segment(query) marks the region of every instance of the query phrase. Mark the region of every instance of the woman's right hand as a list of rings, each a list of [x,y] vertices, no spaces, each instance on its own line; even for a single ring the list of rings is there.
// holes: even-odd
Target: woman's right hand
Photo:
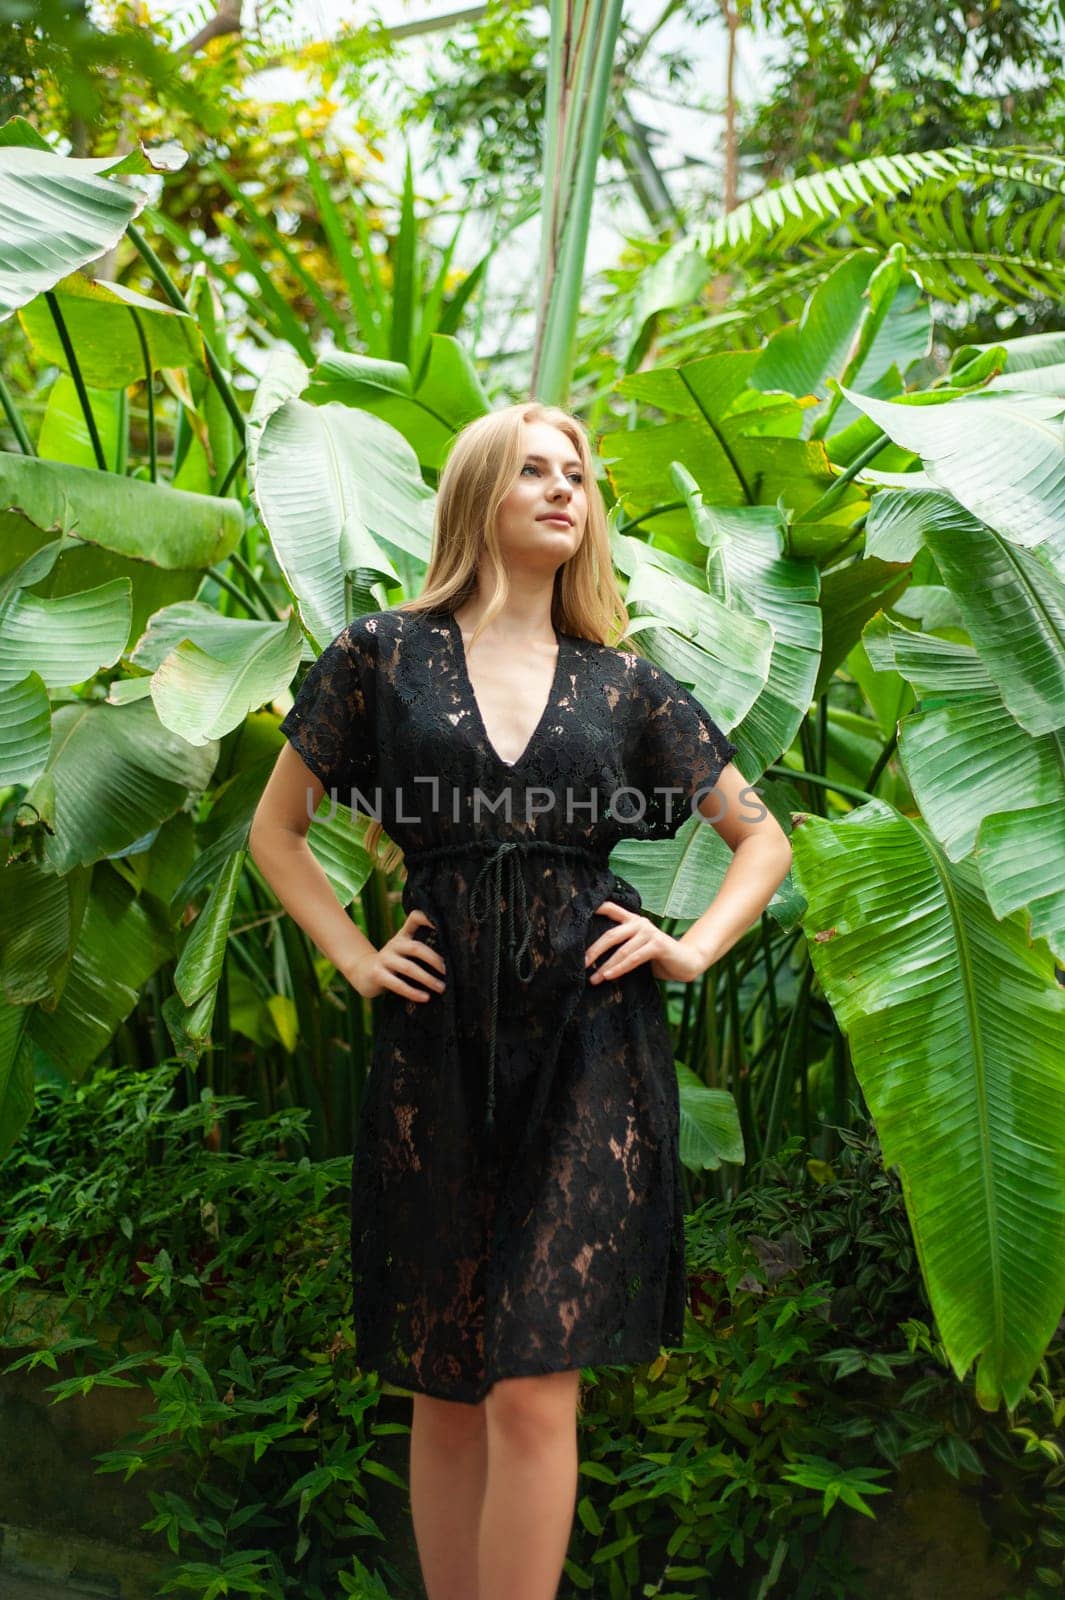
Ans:
[[[414,937],[413,929],[423,925],[434,926],[424,911],[415,907],[395,934],[353,978],[353,985],[364,998],[373,999],[387,989],[407,999],[426,1001],[432,998],[432,992],[441,992],[444,988],[445,963],[440,953]],[[428,986],[429,992],[415,986],[411,979]],[[426,966],[437,969],[441,976],[424,971]]]

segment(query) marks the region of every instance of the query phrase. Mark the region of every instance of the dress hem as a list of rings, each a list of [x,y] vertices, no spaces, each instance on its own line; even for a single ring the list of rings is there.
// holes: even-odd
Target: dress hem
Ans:
[[[454,1390],[446,1391],[441,1387],[411,1382],[411,1375],[387,1363],[368,1363],[359,1370],[374,1374],[394,1387],[412,1395],[422,1395],[472,1405],[481,1404],[496,1382],[518,1377],[549,1375],[556,1372],[590,1369],[633,1367],[651,1363],[664,1353],[670,1353],[680,1348],[679,1340],[662,1342],[653,1349],[640,1354],[592,1357],[563,1367],[542,1362],[519,1363],[505,1373],[499,1373],[479,1387],[475,1393],[459,1393]]]

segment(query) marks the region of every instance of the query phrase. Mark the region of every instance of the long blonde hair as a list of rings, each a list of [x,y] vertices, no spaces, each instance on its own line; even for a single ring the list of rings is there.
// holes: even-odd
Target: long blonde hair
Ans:
[[[498,518],[501,505],[511,490],[525,459],[523,423],[543,422],[555,426],[568,437],[580,462],[587,498],[587,521],[580,547],[557,571],[552,606],[552,622],[560,632],[617,647],[630,621],[614,572],[610,551],[606,507],[595,475],[590,444],[581,421],[561,408],[532,400],[497,409],[474,420],[453,437],[438,484],[430,558],[421,594],[394,607],[399,612],[457,611],[476,591],[478,562],[484,553],[489,590],[485,610],[473,640],[504,606],[509,594],[509,576],[499,548]],[[383,831],[381,822],[372,819],[363,843],[373,860]],[[402,861],[402,851],[395,845],[376,863],[389,872]]]

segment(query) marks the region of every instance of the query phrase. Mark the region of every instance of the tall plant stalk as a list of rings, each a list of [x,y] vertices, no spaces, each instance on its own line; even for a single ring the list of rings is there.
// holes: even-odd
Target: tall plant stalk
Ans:
[[[622,9],[621,0],[552,0],[544,148],[542,221],[530,394],[548,403],[566,404],[572,377],[575,338],[598,164],[601,152]]]

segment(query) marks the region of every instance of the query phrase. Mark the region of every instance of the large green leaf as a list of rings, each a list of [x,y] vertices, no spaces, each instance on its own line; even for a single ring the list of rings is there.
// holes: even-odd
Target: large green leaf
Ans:
[[[772,660],[757,699],[745,713],[741,726],[730,726],[752,778],[793,741],[814,691],[822,649],[822,620],[819,606],[820,574],[813,562],[788,553],[786,528],[777,508],[720,508],[705,503],[689,474],[679,468],[673,473],[685,496],[700,544],[706,547],[707,586],[718,595],[728,597],[733,632],[741,614],[756,618],[769,627],[772,639]],[[722,680],[728,675],[734,654],[731,647]],[[650,650],[658,648],[658,639],[652,634]]]
[[[119,1024],[132,1012],[148,980],[173,952],[173,932],[154,900],[140,896],[105,862],[94,870],[88,903],[67,981],[55,1011],[34,1007],[29,1016],[29,1034],[65,1077],[78,1082],[106,1047]]]
[[[843,378],[866,390],[886,395],[898,391],[908,366],[929,352],[932,316],[917,279],[894,260],[884,262],[878,250],[861,249],[842,259],[809,298],[799,322],[781,327],[767,340],[749,379],[758,390],[779,390],[794,396],[813,394],[823,401],[829,398],[828,377]],[[834,417],[834,431],[860,415],[848,404]],[[820,413],[807,413],[808,424],[819,423]]]
[[[116,578],[92,590],[48,600],[21,588],[0,601],[0,692],[6,691],[35,670],[51,690],[79,684],[92,677],[100,668],[116,664],[129,638],[131,614],[131,585],[127,578]]]
[[[62,462],[95,470],[97,462],[84,411],[73,380],[65,373],[59,373],[50,390],[37,441],[37,454],[43,459]],[[128,425],[128,402],[124,391],[88,387],[87,397],[100,442],[106,469],[110,472],[124,472]]]
[[[117,164],[117,157],[75,158],[24,146],[0,145],[0,321],[68,275],[111,249],[146,203],[146,194],[100,175]]]
[[[405,436],[423,465],[438,469],[451,439],[461,428],[490,409],[488,401],[469,355],[457,340],[437,333],[430,336],[427,365],[417,385],[406,365],[357,354],[333,351],[319,361],[304,397],[317,403],[336,401],[378,415]]]
[[[627,518],[647,522],[656,546],[677,547],[686,556],[693,542],[688,506],[678,493],[672,465],[680,462],[692,476],[704,503],[718,509],[746,505],[778,506],[781,497],[797,518],[818,502],[836,479],[823,442],[799,438],[807,402],[796,398],[761,393],[748,385],[758,355],[752,351],[710,355],[677,367],[630,375],[615,385],[620,396],[638,398],[680,418],[655,425],[606,432],[598,450]],[[844,491],[826,523],[803,524],[801,546],[792,535],[791,553],[824,559],[849,538],[854,517],[867,501],[866,490],[852,483]]]
[[[6,1002],[19,1005],[40,1002],[53,1008],[66,980],[70,960],[80,932],[90,886],[91,868],[78,868],[62,876],[49,873],[32,860],[12,861],[0,871],[0,982]]]
[[[162,1014],[173,1044],[173,1052],[190,1070],[194,1070],[202,1053],[210,1044],[210,1030],[217,998],[217,990],[210,990],[192,1007],[186,1009],[177,993],[170,994],[162,1004]]]
[[[703,253],[689,242],[676,249],[665,249],[663,254],[640,270],[631,293],[631,327],[633,331],[625,356],[625,371],[631,372],[637,369],[649,346],[654,329],[648,324],[662,311],[688,307],[698,303],[700,292],[710,275],[710,269]],[[725,312],[720,315],[726,322],[729,314]]]
[[[293,615],[285,622],[264,622],[226,617],[192,600],[158,611],[131,655],[134,664],[152,669],[151,696],[162,724],[190,742],[197,745],[221,737],[242,724],[248,713],[269,702],[290,683],[300,661],[302,638],[298,619]]]
[[[118,577],[131,580],[133,601],[132,630],[139,637],[153,612],[167,604],[192,597],[200,587],[206,567],[221,561],[238,546],[244,530],[244,511],[237,501],[184,492],[131,478],[0,452],[0,573],[8,573],[43,546],[54,541],[57,530],[74,530],[78,541],[67,546],[55,568],[36,586],[38,593],[53,596],[76,594]]]
[[[695,582],[696,570],[676,558],[632,539],[616,536],[612,546],[619,566],[627,575],[626,603],[635,609],[629,632],[640,639],[641,650],[664,666],[710,708],[725,732],[748,712],[767,683],[774,636],[770,622],[741,609],[734,610]]]
[[[767,396],[752,390],[751,377],[759,358],[758,351],[731,350],[715,353],[682,366],[661,366],[626,375],[615,387],[623,397],[641,402],[664,413],[696,420],[704,417],[714,426],[743,411],[745,427],[750,419],[746,414],[746,407],[753,406],[757,415],[765,415],[763,408],[770,407],[781,433],[798,438],[802,428],[803,406],[793,397]]]
[[[104,390],[120,388],[145,379],[146,365],[138,325],[147,348],[149,369],[202,366],[204,358],[197,326],[189,315],[119,284],[74,274],[58,282],[53,290],[85,383]],[[41,296],[22,308],[19,319],[38,358],[69,372],[69,359],[47,301]]]
[[[1043,394],[987,392],[932,405],[891,403],[843,387],[843,393],[897,443],[920,455],[930,478],[1013,545],[1038,548],[1041,559],[1060,573],[1065,571],[1065,447],[1061,433],[1065,398]]]
[[[192,925],[175,970],[174,981],[176,989],[186,1007],[192,1007],[217,986],[222,973],[230,924],[245,860],[245,850],[238,850],[230,857],[219,874],[204,905]]]
[[[651,841],[622,840],[610,855],[611,868],[638,890],[644,912],[690,924],[702,916],[715,896],[732,861],[732,853],[705,816],[693,813],[679,828],[674,838]],[[781,794],[781,786],[764,779],[748,803],[752,807],[763,805],[775,815],[786,833],[790,830],[790,797]],[[786,881],[766,907],[770,915],[777,915],[789,886]]]
[[[47,762],[51,736],[50,725],[50,706],[48,692],[39,674],[30,672],[21,682],[16,682],[7,689],[4,702],[4,714],[0,722],[0,788],[10,785],[31,783],[43,770]]]
[[[166,907],[170,907],[176,889],[188,872],[195,857],[197,825],[189,811],[180,811],[161,825],[155,833],[149,849],[133,853],[115,862],[116,868],[126,872],[131,882],[140,892],[152,895]],[[184,907],[178,906],[173,920],[179,920]]]
[[[678,1079],[680,1111],[679,1154],[684,1165],[694,1171],[717,1170],[723,1161],[742,1164],[745,1159],[744,1141],[737,1108],[733,1097],[727,1090],[710,1088],[684,1063],[677,1061],[675,1065]]]
[[[919,706],[901,722],[899,750],[906,775],[925,820],[949,859],[958,861],[973,853],[990,901],[999,914],[1027,906],[1032,916],[1032,933],[1046,938],[1061,960],[1065,961],[1065,762],[1060,732],[1031,736],[1013,718],[978,654],[968,646],[909,630],[881,615],[868,627],[862,639],[875,669],[895,670],[912,684]]]
[[[265,427],[272,417],[288,400],[298,397],[306,387],[310,378],[310,371],[294,353],[283,346],[271,351],[267,357],[246,419],[246,434],[249,481],[253,481],[259,447]]]
[[[217,741],[197,748],[162,726],[149,702],[145,701],[119,708],[100,703],[78,703],[61,706],[54,712],[52,748],[47,769],[28,791],[22,804],[36,809],[50,829],[42,842],[42,859],[51,871],[64,873],[77,864],[88,864],[118,853],[145,836],[207,786],[218,757]]]
[[[939,493],[901,491],[876,496],[866,526],[866,550],[895,560],[918,539],[932,552],[938,572],[956,602],[958,611],[988,673],[1013,717],[1029,734],[1038,735],[1065,728],[1065,581],[1023,548],[1007,541],[948,497]]]
[[[1029,393],[1041,393],[1062,396],[1065,392],[1065,361],[1056,364],[998,373],[987,382],[986,389],[1004,391],[1025,391]]]
[[[208,817],[196,828],[199,852],[171,892],[170,905],[172,915],[179,917],[191,901],[201,898],[226,870],[226,865],[236,852],[246,851],[251,822],[276,758],[276,748],[272,748],[269,757],[257,759],[213,790],[213,803]],[[276,719],[269,718],[272,728],[276,731]],[[242,750],[247,742],[247,731],[241,742]]]
[[[28,1028],[29,1013],[26,1007],[12,1005],[0,999],[0,1161],[7,1154],[32,1113],[34,1102],[33,1050]]]
[[[353,564],[341,551],[363,549],[363,568],[390,573],[389,546],[413,556],[419,564],[428,563],[434,496],[422,481],[416,455],[400,433],[375,416],[333,403],[318,407],[291,397],[274,410],[262,428],[250,467],[252,489],[282,571],[298,601],[302,623],[318,649],[324,648],[346,625],[344,571]]]
[[[863,628],[881,610],[905,603],[905,595],[912,585],[912,568],[905,562],[889,563],[871,556],[867,545],[866,558],[839,564],[820,579],[820,608],[823,630],[823,640],[817,675],[811,696],[815,701],[828,692],[834,676],[860,641]]]
[[[901,817],[874,801],[838,824],[810,815],[793,832],[794,872],[809,905],[805,923],[813,966],[850,1045],[854,1068],[876,1123],[886,1163],[899,1171],[926,1286],[951,1364],[959,1379],[976,1362],[976,1393],[982,1407],[1019,1403],[1065,1307],[1065,993],[1056,985],[1053,958],[1045,943],[1032,943],[1019,915],[996,922],[972,863],[953,864],[919,820]]]
[[[328,796],[324,795],[314,819],[308,830],[307,839],[312,852],[323,869],[341,905],[348,906],[372,875],[373,863],[362,843],[368,823],[364,816],[355,817],[345,806],[333,805]]]
[[[1037,373],[1039,369],[1065,363],[1065,330],[1050,330],[1042,333],[1012,338],[1004,343],[961,345],[953,353],[953,366],[963,365],[988,351],[997,347],[1005,349],[1006,355],[1005,372],[1009,374]]]

